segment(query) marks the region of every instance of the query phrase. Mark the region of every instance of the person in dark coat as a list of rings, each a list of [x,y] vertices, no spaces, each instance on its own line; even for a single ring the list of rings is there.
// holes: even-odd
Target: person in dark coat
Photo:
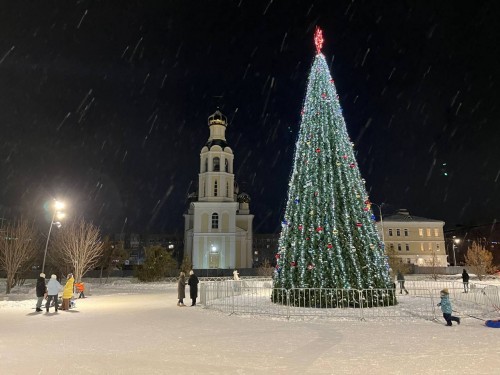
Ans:
[[[462,276],[463,284],[464,288],[464,292],[467,293],[468,293],[469,289],[469,275],[466,270],[467,269],[463,269]]]
[[[184,306],[183,300],[185,297],[185,284],[186,286],[185,278],[185,274],[184,272],[180,272],[180,274],[178,282],[178,301],[177,306],[183,307]]]
[[[43,300],[47,295],[47,289],[45,281],[45,276],[47,276],[43,273],[40,273],[39,277],[37,278],[36,291],[37,300],[36,309],[37,312],[41,312],[42,310],[41,308]]]
[[[403,275],[399,270],[397,274],[397,279],[399,283],[400,289],[400,294],[402,294],[403,289],[406,293],[406,294],[410,293],[406,290],[404,283],[405,285],[405,279]]]
[[[193,270],[190,271],[190,276],[188,280],[188,284],[190,287],[190,297],[192,300],[192,305],[190,306],[196,306],[196,302],[198,290],[198,285],[199,281]]]

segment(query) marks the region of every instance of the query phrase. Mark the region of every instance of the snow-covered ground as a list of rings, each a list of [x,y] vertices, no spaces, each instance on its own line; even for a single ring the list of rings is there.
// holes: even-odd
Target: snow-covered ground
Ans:
[[[109,284],[100,286],[97,282],[88,282],[91,290],[88,298],[76,301],[77,307],[69,311],[35,313],[34,281],[29,280],[24,287],[16,287],[11,295],[0,294],[0,374],[176,374],[346,374],[357,373],[386,374],[500,374],[500,329],[487,328],[482,321],[462,315],[461,326],[446,327],[442,319],[437,322],[421,319],[372,319],[365,321],[350,319],[328,319],[290,320],[260,316],[232,316],[200,307],[176,307],[176,285],[172,283],[139,284],[124,280],[116,280]],[[0,288],[4,288],[5,281],[0,279]]]

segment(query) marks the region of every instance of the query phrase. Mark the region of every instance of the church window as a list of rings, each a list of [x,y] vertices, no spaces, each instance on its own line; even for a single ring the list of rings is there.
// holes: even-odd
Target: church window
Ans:
[[[227,173],[229,172],[229,168],[228,161],[229,160],[225,159],[225,172]]]
[[[226,187],[226,196],[229,197],[229,182],[227,182]]]
[[[218,215],[217,213],[213,213],[212,216],[212,227],[213,229],[217,229],[219,226],[219,220]]]
[[[208,158],[205,158],[204,168],[203,172],[208,172]]]
[[[214,196],[216,197],[218,194],[218,184],[216,180],[214,183]]]
[[[214,159],[213,157],[213,171],[217,172],[220,171],[220,159],[219,157],[215,157]]]

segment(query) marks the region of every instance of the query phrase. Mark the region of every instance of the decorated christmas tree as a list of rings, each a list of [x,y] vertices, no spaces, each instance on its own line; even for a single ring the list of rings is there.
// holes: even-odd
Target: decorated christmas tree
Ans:
[[[321,52],[323,42],[322,31],[318,28],[315,33],[316,55],[309,76],[298,139],[296,145],[292,172],[289,183],[288,199],[282,224],[274,282],[273,301],[280,303],[290,303],[311,307],[370,306],[393,305],[395,301],[383,246],[376,228],[370,202],[356,161],[352,143],[348,135],[336,89],[324,56]]]

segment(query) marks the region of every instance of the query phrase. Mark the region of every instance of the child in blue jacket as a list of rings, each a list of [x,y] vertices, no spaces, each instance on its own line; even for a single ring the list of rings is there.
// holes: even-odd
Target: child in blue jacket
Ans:
[[[449,299],[449,295],[448,288],[447,290],[446,288],[440,291],[441,302],[436,305],[440,306],[443,313],[443,316],[447,323],[447,326],[452,326],[452,321],[456,321],[458,325],[459,323],[460,325],[460,318],[453,316],[452,315],[452,308],[451,303]]]

